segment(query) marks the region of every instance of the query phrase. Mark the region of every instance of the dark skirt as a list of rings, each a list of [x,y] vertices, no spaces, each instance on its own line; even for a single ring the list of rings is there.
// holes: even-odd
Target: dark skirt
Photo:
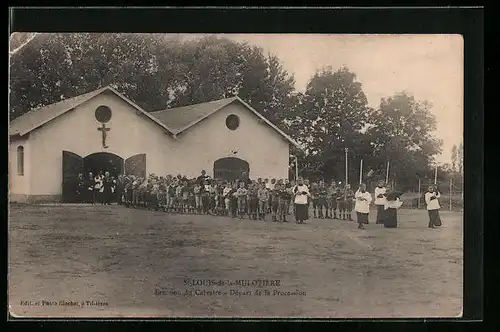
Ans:
[[[357,212],[357,222],[360,224],[368,224],[369,222],[369,217],[368,219],[369,214],[367,213],[363,213]]]
[[[388,209],[384,211],[385,213],[384,227],[389,228],[396,228],[398,224],[397,215],[397,209],[392,208],[388,208]]]
[[[295,215],[296,221],[301,221],[308,220],[308,204],[294,204],[295,208]]]
[[[377,224],[383,224],[384,222],[385,216],[385,212],[384,205],[376,205],[377,209],[376,225]]]
[[[432,226],[440,226],[442,225],[439,213],[439,210],[435,209],[437,210],[428,210],[429,218],[429,225]]]

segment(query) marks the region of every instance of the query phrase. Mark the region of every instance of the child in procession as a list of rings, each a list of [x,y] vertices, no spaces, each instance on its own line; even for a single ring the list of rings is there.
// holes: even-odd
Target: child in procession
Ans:
[[[351,214],[354,207],[354,199],[355,201],[354,193],[349,184],[347,184],[346,187],[346,206],[347,220],[351,221],[353,220]]]
[[[216,214],[220,216],[224,215],[225,208],[225,204],[223,194],[223,190],[224,188],[222,182],[218,179],[217,182],[215,189],[216,201]]]
[[[319,191],[318,184],[315,182],[314,181],[311,185],[310,192],[310,197],[312,201],[313,211],[313,217],[315,218],[317,217],[318,201],[318,195]]]
[[[195,199],[195,208],[197,213],[201,215],[202,209],[201,192],[202,188],[202,184],[198,181],[197,181],[193,189],[193,191]]]
[[[224,189],[222,195],[224,199],[225,210],[226,216],[230,216],[231,208],[231,196],[233,192],[233,189],[230,182],[228,181],[226,184]]]
[[[248,214],[250,219],[257,220],[258,212],[258,202],[259,204],[258,195],[258,191],[257,184],[253,183],[249,185],[248,192],[248,198],[247,196],[248,202]]]
[[[203,213],[208,215],[209,211],[210,197],[210,193],[211,187],[209,183],[209,180],[203,180],[203,186],[201,190],[201,196]]]
[[[354,193],[351,188],[350,184],[346,184],[343,191],[341,193],[340,197],[338,198],[339,204],[340,216],[339,218],[344,220],[348,220],[352,221],[351,210],[352,212],[353,205]]]
[[[328,218],[329,216],[328,206],[327,201],[327,189],[324,183],[324,181],[320,181],[320,182],[318,186],[317,200],[318,214],[318,218],[322,219],[324,218]],[[325,210],[325,213],[323,213],[323,210]]]
[[[238,182],[234,181],[232,185],[232,190],[230,194],[231,202],[230,201],[231,207],[231,216],[234,218],[236,218],[238,214],[238,198],[237,194],[238,186]]]
[[[158,187],[158,208],[164,210],[166,206],[166,193],[167,187],[166,189],[165,179],[162,177],[159,178]]]
[[[208,202],[209,206],[208,208],[209,214],[215,214],[216,202],[216,189],[215,184],[214,182],[209,180],[209,185],[208,190],[209,194],[209,198]]]
[[[286,185],[281,183],[279,184],[278,193],[278,200],[279,204],[278,209],[278,220],[281,222],[287,222],[286,218],[288,210],[288,203],[290,198],[289,197],[286,186]]]
[[[178,180],[176,184],[175,191],[175,210],[176,212],[181,213],[182,211],[182,197],[183,185],[181,180]]]
[[[274,184],[272,190],[270,190],[269,201],[269,202],[271,209],[271,217],[273,222],[277,222],[278,213],[279,205],[279,184]]]
[[[246,209],[247,198],[248,192],[243,181],[242,181],[240,182],[239,183],[239,187],[236,192],[238,207],[239,219],[243,219]]]
[[[327,198],[329,213],[330,218],[335,219],[337,219],[337,210],[338,204],[337,200],[338,194],[338,188],[334,179],[332,181],[327,191]]]
[[[177,200],[177,185],[176,180],[170,178],[170,182],[168,186],[167,197],[167,209],[168,211],[172,211],[176,208]]]

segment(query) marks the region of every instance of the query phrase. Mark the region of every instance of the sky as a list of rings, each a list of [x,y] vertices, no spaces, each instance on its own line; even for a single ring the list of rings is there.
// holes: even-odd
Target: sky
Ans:
[[[295,77],[297,90],[303,91],[316,70],[329,66],[335,69],[345,66],[355,73],[362,86],[371,107],[379,106],[381,98],[391,96],[398,92],[405,91],[421,101],[426,100],[432,103],[433,107],[431,111],[436,117],[437,129],[435,136],[443,140],[443,154],[435,158],[440,163],[451,163],[451,150],[454,144],[458,145],[463,137],[463,38],[459,35],[395,35],[289,34],[220,34],[220,36],[262,47],[265,52],[273,53],[279,57],[285,69]],[[192,39],[199,35],[191,35]]]

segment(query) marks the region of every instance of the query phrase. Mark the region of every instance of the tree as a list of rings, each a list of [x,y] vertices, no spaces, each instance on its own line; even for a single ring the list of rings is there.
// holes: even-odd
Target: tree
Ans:
[[[461,142],[458,149],[457,154],[457,160],[458,168],[458,172],[463,175],[463,142]]]
[[[175,50],[166,46],[171,45],[152,35],[83,33],[78,34],[59,33],[55,34],[39,34],[19,52],[11,57],[10,70],[10,85],[11,119],[31,109],[91,91],[112,83],[117,89],[146,109],[153,110],[166,106],[169,102],[165,93],[168,88],[177,84],[180,71],[175,68]],[[159,58],[163,60],[161,74],[157,63]],[[161,41],[164,47],[157,47]]]
[[[55,33],[51,34],[39,34],[15,54],[11,56],[10,117],[14,118],[35,107],[49,104],[111,84],[146,110],[153,111],[223,98],[238,95],[280,127],[287,129],[284,121],[286,112],[293,108],[295,101],[293,76],[284,70],[278,58],[271,54],[266,57],[260,48],[213,36],[192,40],[184,41],[177,37],[152,34]]]
[[[326,178],[342,178],[345,173],[344,160],[344,149],[348,146],[357,156],[355,160],[364,153],[364,149],[369,147],[362,131],[367,121],[370,110],[367,105],[367,100],[360,83],[356,81],[356,75],[347,68],[342,68],[334,72],[331,68],[325,68],[316,73],[308,84],[305,92],[300,101],[300,106],[292,113],[291,126],[302,144],[306,147],[307,154],[302,162],[311,166],[306,170],[310,173],[320,173]]]
[[[455,145],[453,145],[452,149],[452,153],[451,157],[452,161],[451,167],[451,171],[456,172],[457,170],[457,157],[458,159],[457,150],[457,146]]]
[[[416,177],[420,177],[426,173],[433,161],[433,157],[441,151],[442,142],[433,136],[436,126],[435,116],[430,111],[431,103],[416,101],[413,97],[403,92],[382,100],[379,109],[373,112],[371,127],[367,132],[370,138],[373,149],[373,163],[383,169],[386,162],[390,160],[390,177],[403,186],[410,186]]]
[[[210,36],[186,43],[183,57],[180,62],[186,64],[188,68],[184,85],[185,89],[181,96],[174,102],[174,106],[179,106],[197,103],[234,96],[236,94],[265,116],[272,122],[283,128],[287,126],[283,122],[286,112],[294,106],[294,78],[283,67],[279,59],[275,55],[269,54],[266,58],[261,47],[250,46],[245,43],[236,43],[228,39]]]

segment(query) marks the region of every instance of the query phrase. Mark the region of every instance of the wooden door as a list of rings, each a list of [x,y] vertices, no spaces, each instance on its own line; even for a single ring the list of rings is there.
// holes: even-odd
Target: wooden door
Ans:
[[[125,175],[132,175],[139,176],[145,178],[146,176],[146,154],[137,154],[125,160],[124,166]]]
[[[77,198],[78,174],[83,172],[83,158],[76,154],[72,152],[68,151],[62,151],[62,202],[77,202],[78,196]]]
[[[249,163],[244,160],[238,158],[232,157],[228,157],[219,159],[214,162],[214,178],[217,178],[228,181],[233,181],[237,179],[241,179],[246,172],[245,179],[246,181],[249,176]]]

